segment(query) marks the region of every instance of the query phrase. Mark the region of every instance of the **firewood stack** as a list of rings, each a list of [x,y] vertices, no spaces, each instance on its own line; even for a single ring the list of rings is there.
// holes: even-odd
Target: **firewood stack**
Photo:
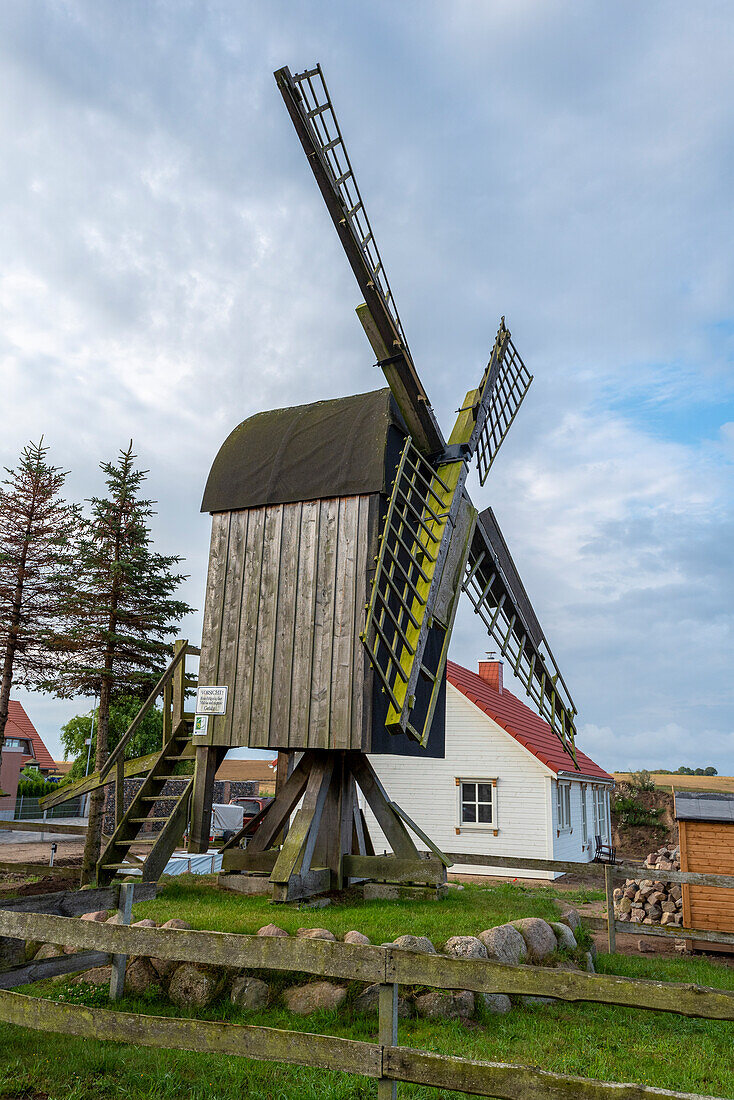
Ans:
[[[680,926],[682,922],[682,889],[680,883],[672,883],[664,881],[664,871],[680,870],[680,848],[663,847],[648,855],[644,865],[656,873],[654,878],[639,880],[627,879],[623,887],[614,890],[615,915],[617,920],[634,924],[655,924]]]

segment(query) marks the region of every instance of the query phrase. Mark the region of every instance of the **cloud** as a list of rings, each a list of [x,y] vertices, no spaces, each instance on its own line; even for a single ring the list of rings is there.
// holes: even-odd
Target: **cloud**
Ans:
[[[483,490],[471,479],[475,503],[495,509],[580,711],[581,745],[610,767],[627,765],[674,744],[678,760],[733,771],[731,672],[734,603],[730,567],[734,401],[730,179],[734,106],[731,20],[721,4],[616,4],[614,11],[562,2],[374,3],[368,6],[169,2],[101,6],[82,0],[47,0],[34,5],[10,2],[0,10],[0,134],[5,156],[0,192],[0,365],[6,409],[0,459],[11,465],[25,441],[45,433],[77,499],[100,490],[99,464],[133,437],[158,507],[154,530],[161,551],[184,553],[191,576],[184,597],[201,609],[210,524],[198,511],[204,480],[218,447],[235,423],[258,410],[371,389],[383,383],[353,312],[359,296],[272,79],[273,68],[322,62],[419,369],[445,428],[484,366],[502,312],[536,380]],[[452,655],[471,665],[487,646],[477,620],[461,609]],[[27,704],[53,746],[63,705],[35,698]],[[193,640],[201,633],[198,615],[183,626]]]

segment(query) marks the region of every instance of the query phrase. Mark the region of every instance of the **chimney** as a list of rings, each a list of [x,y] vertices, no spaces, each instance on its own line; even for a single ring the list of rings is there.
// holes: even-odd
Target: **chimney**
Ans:
[[[501,695],[503,687],[503,665],[502,661],[497,659],[496,653],[487,653],[487,660],[478,661],[478,675],[484,680],[496,691]]]

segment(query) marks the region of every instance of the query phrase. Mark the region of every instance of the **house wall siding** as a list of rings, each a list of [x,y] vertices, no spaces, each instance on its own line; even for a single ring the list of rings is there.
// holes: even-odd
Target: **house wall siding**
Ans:
[[[446,755],[442,760],[407,758],[374,755],[369,758],[389,794],[443,851],[553,859],[553,838],[549,834],[551,783],[547,768],[453,686],[447,684]],[[491,828],[474,829],[459,825],[456,777],[467,779],[497,778],[496,797],[496,837]],[[552,872],[511,871],[479,865],[455,867],[459,873],[512,875],[518,877],[555,877]],[[369,809],[364,808],[376,852],[389,851],[389,846]]]

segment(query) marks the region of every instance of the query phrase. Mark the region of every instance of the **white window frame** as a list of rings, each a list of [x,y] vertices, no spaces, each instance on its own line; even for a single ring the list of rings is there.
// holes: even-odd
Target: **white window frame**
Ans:
[[[582,843],[585,849],[589,842],[588,817],[588,809],[587,800],[588,784],[582,783],[580,786],[581,798],[582,820]]]
[[[556,805],[557,827],[558,833],[571,833],[573,829],[572,820],[571,797],[571,783],[567,781],[556,780]]]
[[[497,777],[474,777],[462,776],[455,779],[457,794],[457,808],[456,812],[457,822],[457,831],[471,830],[484,831],[491,831],[496,834],[498,830]],[[488,784],[492,791],[492,818],[491,822],[464,822],[463,817],[462,804],[465,800],[463,798],[463,784]],[[474,805],[479,804],[478,797]]]
[[[611,833],[608,812],[608,802],[606,796],[606,787],[595,785],[592,789],[594,836],[599,835],[603,841],[609,841]]]

